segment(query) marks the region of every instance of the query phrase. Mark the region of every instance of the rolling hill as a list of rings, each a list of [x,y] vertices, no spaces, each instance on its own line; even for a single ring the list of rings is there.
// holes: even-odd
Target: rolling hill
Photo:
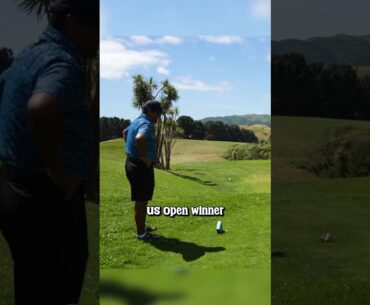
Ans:
[[[224,124],[231,125],[233,124],[238,125],[250,125],[259,124],[264,125],[271,126],[271,115],[265,114],[249,114],[245,115],[237,115],[218,117],[209,117],[199,120],[204,123],[205,123],[209,121],[220,121],[224,123]]]
[[[303,54],[309,63],[316,62],[321,62],[328,64],[342,62],[348,63],[357,66],[370,66],[370,35],[354,36],[343,34],[339,34],[329,37],[316,37],[305,40],[293,39],[287,39],[279,41],[272,41],[272,54],[281,54],[295,52]]]
[[[259,124],[256,124],[252,125],[239,125],[240,128],[250,130],[254,132],[256,136],[259,140],[268,140],[271,134],[271,127],[266,125]]]

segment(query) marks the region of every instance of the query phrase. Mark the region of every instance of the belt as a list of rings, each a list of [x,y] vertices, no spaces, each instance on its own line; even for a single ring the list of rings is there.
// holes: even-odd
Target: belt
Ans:
[[[144,164],[146,163],[140,158],[133,157],[129,156],[127,156],[127,160],[134,163],[139,163],[137,162]],[[152,160],[151,167],[152,165],[153,167],[154,163]]]
[[[140,158],[134,157],[128,156],[127,155],[127,159],[130,161],[137,161],[142,159]]]

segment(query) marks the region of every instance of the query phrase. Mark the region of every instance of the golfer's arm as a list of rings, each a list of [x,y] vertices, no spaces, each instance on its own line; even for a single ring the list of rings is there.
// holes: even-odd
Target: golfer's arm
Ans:
[[[127,128],[123,130],[123,138],[125,142],[126,142],[128,130]]]
[[[52,172],[59,169],[61,167],[60,144],[62,140],[62,126],[63,114],[61,106],[55,97],[49,94],[43,93],[32,96],[28,103],[28,112],[31,131],[43,157],[46,161],[47,169]]]
[[[147,143],[144,134],[140,134],[140,133],[136,135],[135,140],[136,144],[142,158],[146,158],[146,151]]]

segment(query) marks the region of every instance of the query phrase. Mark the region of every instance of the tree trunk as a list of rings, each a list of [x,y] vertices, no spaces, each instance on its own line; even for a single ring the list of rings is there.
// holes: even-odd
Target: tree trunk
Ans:
[[[174,131],[175,129],[176,120],[175,122],[176,117],[175,117],[171,120],[171,124],[168,126],[166,126],[165,141],[165,170],[170,170],[170,165],[172,149],[174,145],[176,140]]]
[[[166,144],[166,151],[165,162],[166,160],[165,164],[165,168],[166,170],[170,170],[171,148],[171,144],[170,146],[171,142],[169,140]]]
[[[166,118],[165,116],[163,120],[157,127],[157,154],[156,158],[155,167],[160,169],[164,169],[163,154],[163,146],[164,138],[165,126]]]

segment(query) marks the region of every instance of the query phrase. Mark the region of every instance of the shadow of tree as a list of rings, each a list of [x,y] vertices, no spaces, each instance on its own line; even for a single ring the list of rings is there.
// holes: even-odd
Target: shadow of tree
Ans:
[[[106,281],[102,280],[100,284],[100,295],[103,297],[107,297],[121,300],[122,304],[135,305],[149,305],[157,303],[158,301],[169,300],[173,300],[181,298],[184,296],[182,293],[157,293],[153,292],[140,288],[129,287],[124,284],[113,281]]]
[[[181,254],[184,260],[189,262],[190,261],[194,261],[205,255],[208,252],[220,252],[226,250],[224,247],[209,247],[198,245],[192,242],[185,242],[178,239],[172,238],[163,237],[160,239],[151,241],[150,244],[162,251],[172,252]]]
[[[218,185],[212,182],[213,181],[206,180],[202,180],[196,177],[185,175],[178,173],[172,172],[174,171],[170,171],[168,172],[174,175],[182,178],[185,179],[191,180],[198,183],[208,186],[216,186]]]
[[[194,174],[199,175],[203,175],[203,176],[207,174],[200,172],[195,172],[196,169],[187,169],[183,168],[181,169],[175,170],[178,172],[194,172]]]

